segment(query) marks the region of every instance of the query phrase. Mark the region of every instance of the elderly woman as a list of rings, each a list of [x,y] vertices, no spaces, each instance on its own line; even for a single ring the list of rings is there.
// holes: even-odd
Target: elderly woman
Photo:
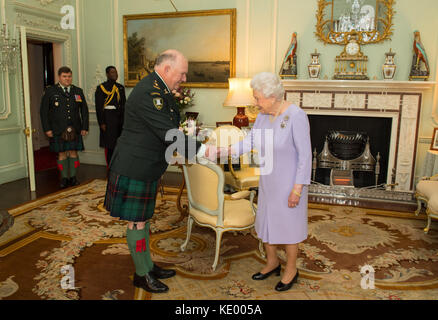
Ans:
[[[299,107],[284,100],[284,89],[278,75],[266,72],[255,75],[251,82],[251,86],[256,103],[260,111],[251,132],[243,141],[231,146],[230,151],[233,157],[237,156],[250,151],[252,145],[258,150],[260,157],[266,160],[261,164],[259,185],[258,206],[255,227],[258,237],[263,241],[267,256],[267,262],[263,269],[251,277],[255,280],[264,280],[273,274],[280,275],[281,267],[276,250],[278,245],[284,245],[287,256],[287,263],[282,277],[275,288],[278,292],[290,289],[297,280],[299,274],[296,265],[298,249],[298,244],[307,238],[307,186],[310,182],[312,158],[309,123],[306,113]]]

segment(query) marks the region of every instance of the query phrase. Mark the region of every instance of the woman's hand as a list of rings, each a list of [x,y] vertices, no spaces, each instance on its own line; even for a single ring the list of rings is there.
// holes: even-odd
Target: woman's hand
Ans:
[[[288,207],[293,208],[294,208],[297,206],[298,206],[300,200],[302,189],[302,185],[295,185],[290,194],[288,198]]]
[[[206,151],[205,154],[205,158],[209,159],[211,161],[215,162],[219,158],[227,157],[230,154],[231,150],[230,148],[220,147],[218,148],[212,145],[207,145]]]

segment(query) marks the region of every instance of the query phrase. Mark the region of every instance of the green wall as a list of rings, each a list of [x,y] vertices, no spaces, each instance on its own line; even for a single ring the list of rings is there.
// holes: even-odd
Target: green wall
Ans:
[[[310,53],[317,49],[321,54],[320,59],[322,66],[321,78],[332,78],[335,58],[342,50],[342,46],[325,44],[316,38],[315,32],[317,0],[207,0],[193,0],[189,1],[175,0],[174,3],[179,11],[201,10],[232,8],[237,8],[236,57],[236,77],[252,76],[261,71],[278,72],[292,33],[296,31],[298,35],[298,79],[308,79],[307,66],[310,62]],[[81,22],[85,30],[82,41],[83,45],[85,83],[88,88],[95,84],[97,65],[103,70],[106,65],[114,64],[118,67],[120,80],[123,81],[123,15],[147,13],[175,12],[169,1],[159,1],[151,0],[145,1],[127,0],[119,1],[99,0],[87,1],[81,0],[82,11]],[[438,21],[435,16],[438,11],[438,0],[396,0],[395,5],[395,14],[393,18],[393,34],[390,39],[380,43],[362,46],[362,50],[369,57],[368,72],[370,79],[382,79],[381,68],[385,60],[385,53],[391,48],[396,53],[395,60],[398,67],[394,81],[404,81],[408,79],[412,54],[413,30],[418,29],[427,52],[432,72],[430,80],[436,79],[438,38]],[[190,110],[200,112],[200,120],[207,125],[214,125],[216,121],[230,121],[235,114],[235,110],[221,106],[227,94],[227,89],[196,88],[196,105]],[[433,90],[424,93],[419,134],[419,143],[417,157],[417,176],[429,145],[434,123],[431,118]],[[96,135],[89,135],[87,142],[87,148],[98,152]],[[131,89],[127,88],[128,95]]]
[[[174,0],[177,10],[182,11],[236,8],[237,12],[236,51],[236,77],[252,76],[261,71],[278,72],[292,33],[298,32],[298,79],[308,79],[307,66],[310,62],[310,53],[317,49],[321,54],[322,71],[321,78],[332,78],[335,58],[342,50],[342,45],[326,45],[315,37],[317,0]],[[46,10],[59,11],[60,6],[67,3],[75,6],[78,22],[76,30],[61,32],[70,34],[72,40],[71,51],[72,68],[74,73],[74,83],[83,87],[90,109],[90,133],[85,139],[86,151],[80,154],[83,163],[105,164],[103,151],[98,144],[98,128],[94,108],[94,90],[97,84],[105,80],[104,70],[107,65],[115,65],[119,71],[119,82],[124,82],[123,15],[147,13],[175,12],[169,0],[55,0],[51,1],[35,0],[16,1]],[[396,53],[395,60],[398,67],[394,81],[406,81],[409,75],[412,53],[413,30],[418,29],[427,52],[432,72],[430,81],[435,81],[436,77],[438,49],[438,20],[435,16],[438,11],[438,0],[396,0],[393,33],[391,39],[378,44],[364,45],[361,50],[369,57],[368,72],[371,79],[381,79],[381,67],[385,59],[385,53],[391,48]],[[1,128],[14,128],[18,130],[24,128],[23,111],[20,94],[20,81],[13,76],[11,88],[12,114],[7,121],[0,119],[0,148],[15,150],[7,157],[0,157],[0,183],[22,176],[26,156],[24,152],[24,140],[16,131],[14,139],[1,134]],[[232,108],[224,108],[222,105],[228,90],[217,88],[195,88],[196,105],[189,110],[200,112],[200,120],[206,125],[214,126],[216,121],[230,121],[237,112]],[[419,175],[430,140],[434,124],[431,118],[433,106],[433,89],[423,95],[416,168]],[[1,168],[17,161],[21,163],[20,173],[4,178]],[[8,8],[6,12],[8,23],[13,23],[16,18],[12,0],[6,0]],[[128,96],[132,89],[127,87]],[[35,19],[32,23],[38,23],[39,19]]]

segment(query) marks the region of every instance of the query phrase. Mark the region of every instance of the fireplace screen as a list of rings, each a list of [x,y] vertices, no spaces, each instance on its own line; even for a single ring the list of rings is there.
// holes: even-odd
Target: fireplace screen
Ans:
[[[392,119],[383,117],[344,116],[328,115],[310,115],[309,119],[313,154],[313,170],[312,180],[318,183],[329,185],[363,187],[379,185],[387,183],[389,153],[391,138]]]
[[[370,151],[369,138],[366,133],[362,132],[339,131],[331,130],[325,137],[325,141],[323,149],[319,155],[314,150],[313,171],[313,180],[315,181],[316,168],[330,169],[330,185],[335,186],[337,185],[354,187],[354,180],[353,171],[359,171],[374,172],[375,176],[375,185],[378,185],[378,177],[380,173],[380,153],[377,154],[377,162]]]

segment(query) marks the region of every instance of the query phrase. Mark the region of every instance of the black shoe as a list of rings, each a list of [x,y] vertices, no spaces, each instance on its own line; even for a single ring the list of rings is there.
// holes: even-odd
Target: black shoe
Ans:
[[[289,283],[285,284],[281,281],[280,280],[276,286],[275,285],[275,290],[278,291],[284,291],[288,290],[292,287],[295,282],[296,284],[299,274],[297,269],[296,275],[294,277]]]
[[[77,182],[76,176],[69,178],[69,186],[75,186],[80,184],[78,180]]]
[[[278,276],[280,275],[281,268],[281,264],[279,264],[278,267],[277,267],[269,272],[268,272],[264,274],[260,272],[257,273],[252,276],[252,279],[255,280],[263,280],[267,278],[274,273]]]
[[[154,264],[152,269],[151,272],[157,279],[166,279],[175,276],[176,273],[175,270],[161,268],[155,264]]]
[[[165,284],[160,281],[154,276],[152,272],[148,272],[145,276],[138,276],[135,272],[133,282],[134,286],[153,293],[163,293],[168,291],[170,289]]]
[[[67,188],[69,185],[69,179],[65,178],[62,178],[60,184],[60,188],[63,189]]]

